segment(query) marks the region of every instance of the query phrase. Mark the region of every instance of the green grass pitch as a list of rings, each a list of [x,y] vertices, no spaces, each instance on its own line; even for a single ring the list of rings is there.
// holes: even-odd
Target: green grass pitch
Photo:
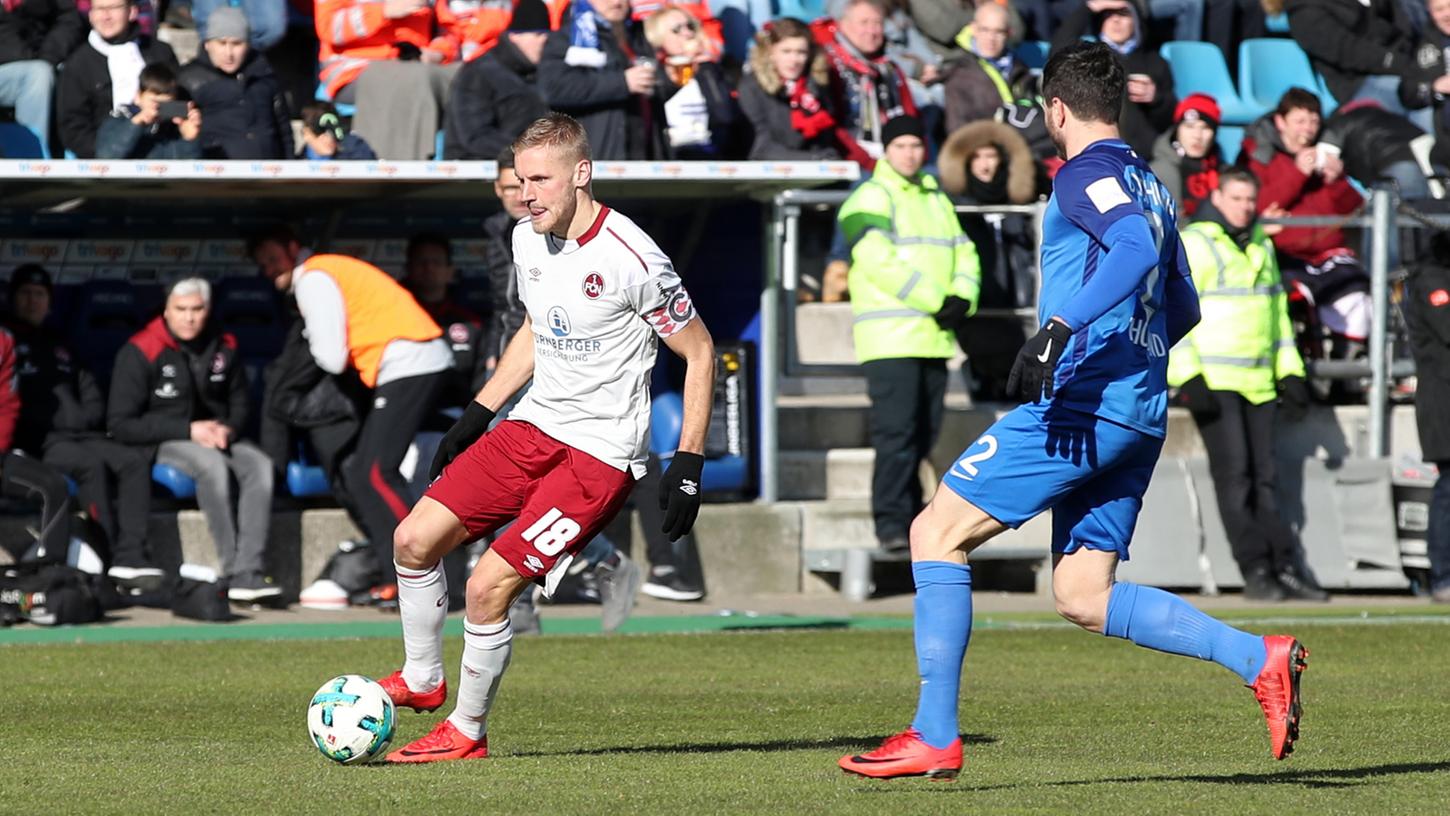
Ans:
[[[1450,807],[1450,618],[1359,623],[1328,618],[1249,626],[1257,632],[1291,628],[1312,651],[1305,680],[1306,714],[1298,751],[1284,763],[1271,760],[1264,724],[1250,692],[1224,669],[1063,628],[982,626],[973,636],[963,687],[962,730],[968,735],[967,764],[957,782],[861,780],[835,769],[838,755],[865,748],[910,722],[917,679],[908,628],[519,638],[490,726],[492,759],[408,767],[333,765],[308,742],[304,708],[319,683],[341,672],[381,676],[400,660],[400,643],[387,639],[0,645],[0,813],[355,814],[784,814],[1053,813],[1444,814]],[[394,747],[422,735],[448,707],[433,716],[402,712]],[[445,658],[454,682],[461,643],[453,636]]]

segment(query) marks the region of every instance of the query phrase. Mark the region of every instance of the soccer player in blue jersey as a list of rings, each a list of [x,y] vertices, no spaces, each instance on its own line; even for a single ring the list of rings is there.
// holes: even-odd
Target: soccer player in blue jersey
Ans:
[[[960,675],[972,623],[970,552],[996,535],[1053,508],[1053,593],[1059,614],[1085,629],[1157,650],[1216,662],[1236,674],[1253,690],[1267,720],[1274,758],[1283,759],[1294,747],[1300,716],[1299,682],[1308,654],[1294,637],[1250,635],[1209,617],[1178,597],[1159,589],[1115,581],[1115,565],[1124,558],[1166,430],[1167,350],[1199,321],[1197,298],[1176,230],[1174,201],[1143,161],[1120,139],[1117,123],[1125,92],[1124,70],[1112,50],[1096,42],[1075,44],[1053,55],[1043,73],[1048,129],[1066,164],[1058,172],[1043,224],[1040,331],[1020,350],[1007,389],[1024,402],[979,437],[956,461],[910,530],[915,599],[915,644],[921,686],[913,725],[869,753],[842,757],[841,768],[868,777],[928,776],[954,779],[963,764],[957,716]]]

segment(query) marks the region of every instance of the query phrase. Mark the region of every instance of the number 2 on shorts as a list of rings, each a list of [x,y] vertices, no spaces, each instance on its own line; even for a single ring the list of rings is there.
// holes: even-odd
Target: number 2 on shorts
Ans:
[[[541,554],[552,557],[564,550],[579,534],[581,527],[576,521],[563,516],[562,511],[555,507],[548,510],[538,520],[522,533],[522,538],[533,545]]]

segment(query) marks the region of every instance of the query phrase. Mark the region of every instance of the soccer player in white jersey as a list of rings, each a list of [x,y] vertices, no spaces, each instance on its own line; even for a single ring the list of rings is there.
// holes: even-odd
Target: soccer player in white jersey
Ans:
[[[434,481],[393,537],[405,653],[404,668],[380,681],[396,704],[424,712],[439,708],[446,698],[441,642],[448,595],[440,558],[454,548],[516,520],[479,560],[468,582],[461,680],[453,713],[422,738],[387,755],[390,762],[423,762],[487,757],[487,715],[511,656],[510,603],[533,582],[550,594],[575,554],[617,514],[645,467],[650,408],[649,383],[659,339],[687,363],[680,446],[663,478],[659,499],[671,540],[688,533],[698,512],[700,476],[714,380],[714,345],[669,259],[631,220],[594,200],[591,190],[592,164],[585,130],[566,114],[552,114],[533,123],[512,146],[528,215],[512,231],[515,274],[528,317],[505,351],[494,374],[444,438],[433,464]],[[532,386],[503,423],[485,433],[497,409],[532,379]]]

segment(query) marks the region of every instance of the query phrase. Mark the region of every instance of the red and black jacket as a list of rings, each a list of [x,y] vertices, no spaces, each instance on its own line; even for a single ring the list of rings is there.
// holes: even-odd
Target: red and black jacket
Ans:
[[[20,401],[16,371],[16,359],[14,338],[9,331],[0,327],[0,454],[8,453],[12,448],[15,430],[20,411]]]
[[[160,316],[136,333],[118,353],[112,375],[107,411],[107,427],[114,438],[123,443],[153,448],[165,441],[191,439],[190,423],[213,418],[239,433],[246,426],[249,411],[247,375],[239,360],[236,339],[229,333],[204,332],[197,340],[183,346],[170,332]]]
[[[21,406],[14,442],[14,446],[39,458],[47,446],[60,441],[104,437],[105,399],[96,379],[77,362],[65,342],[55,331],[15,321],[5,324],[14,337],[17,381]]]

